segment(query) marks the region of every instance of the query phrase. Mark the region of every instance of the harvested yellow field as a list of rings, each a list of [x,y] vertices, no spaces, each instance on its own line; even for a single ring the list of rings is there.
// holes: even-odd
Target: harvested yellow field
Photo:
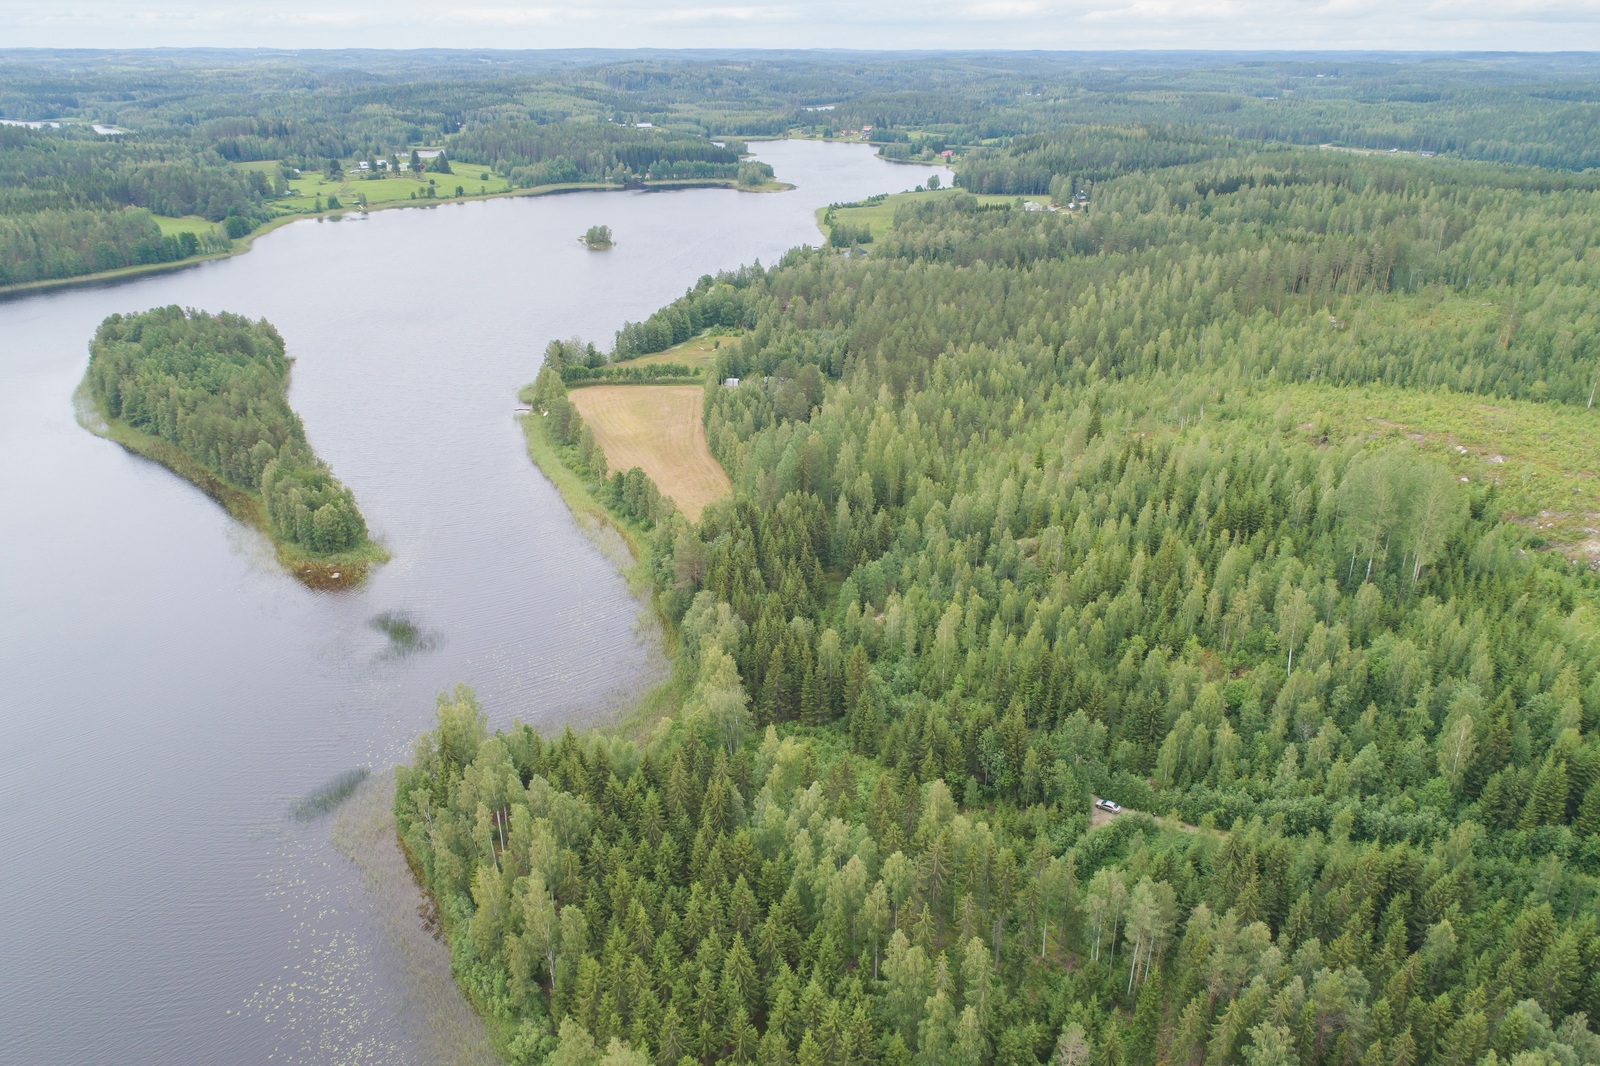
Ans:
[[[689,519],[697,521],[704,506],[728,492],[732,485],[724,470],[710,453],[702,422],[703,389],[699,386],[606,385],[575,389],[569,395],[604,452],[611,471],[640,467]]]

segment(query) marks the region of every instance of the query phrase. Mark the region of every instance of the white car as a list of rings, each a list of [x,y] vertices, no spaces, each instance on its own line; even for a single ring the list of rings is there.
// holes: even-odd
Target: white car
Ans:
[[[1106,799],[1097,799],[1094,804],[1097,809],[1113,814],[1120,813],[1122,809],[1120,805],[1113,801]]]

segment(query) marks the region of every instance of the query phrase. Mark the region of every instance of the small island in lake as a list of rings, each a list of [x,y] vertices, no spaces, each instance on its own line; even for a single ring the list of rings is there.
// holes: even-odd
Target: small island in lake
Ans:
[[[264,531],[276,545],[279,561],[304,583],[318,588],[341,587],[361,582],[369,566],[387,560],[387,551],[369,539],[366,524],[350,491],[311,450],[301,422],[286,400],[291,365],[282,337],[271,324],[228,313],[213,314],[170,306],[134,315],[112,315],[101,324],[90,344],[90,362],[83,387],[105,424],[99,430],[128,449],[159,462],[198,485],[240,519]]]
[[[596,225],[589,228],[581,239],[587,247],[593,250],[609,249],[613,244],[613,235],[608,225]]]

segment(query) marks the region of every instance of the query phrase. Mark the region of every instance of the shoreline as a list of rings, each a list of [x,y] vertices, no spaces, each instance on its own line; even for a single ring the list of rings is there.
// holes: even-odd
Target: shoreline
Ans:
[[[397,964],[403,980],[402,992],[414,1030],[412,1035],[427,1054],[421,1061],[459,1066],[491,1066],[504,1060],[495,1052],[491,1022],[457,981],[451,967],[450,949],[441,924],[438,904],[398,831],[394,815],[395,778],[393,766],[386,772],[373,773],[333,812],[328,834],[333,847],[351,863],[384,943]]]
[[[367,893],[387,918],[400,918],[388,931],[395,944],[405,950],[428,982],[436,1004],[431,1013],[450,1027],[457,1040],[466,1035],[468,1048],[450,1044],[454,1060],[481,1061],[480,1033],[497,1057],[507,1058],[519,1030],[495,1012],[476,987],[463,980],[453,965],[453,942],[460,929],[441,906],[419,860],[407,844],[394,816],[398,795],[395,777],[401,762],[382,774],[372,774],[338,816],[333,832],[335,844],[359,867]],[[581,732],[599,732],[641,741],[673,717],[683,702],[685,689],[674,657],[665,650],[678,637],[654,598],[646,533],[614,514],[594,495],[587,480],[563,461],[557,445],[548,438],[536,410],[518,414],[529,459],[558,493],[576,525],[622,575],[640,608],[638,626],[651,628],[649,653],[659,664],[655,676],[617,696],[615,704],[598,719],[581,725]],[[442,975],[426,962],[442,948],[449,960]],[[407,888],[418,895],[421,905],[407,910]],[[361,813],[353,813],[357,800],[364,800]],[[531,384],[518,391],[520,396],[531,392]],[[381,812],[377,807],[379,795],[385,802]],[[445,996],[445,981],[453,993]]]
[[[370,538],[361,549],[331,557],[312,556],[272,536],[266,521],[259,496],[223,481],[203,468],[169,442],[106,416],[89,394],[86,378],[72,394],[78,423],[88,431],[119,446],[131,454],[157,464],[199,489],[224,508],[230,516],[262,534],[272,544],[277,562],[290,576],[313,591],[339,591],[361,586],[373,566],[389,561],[390,553]]]
[[[642,741],[681,705],[685,686],[678,676],[677,661],[666,650],[677,642],[677,633],[658,608],[650,573],[650,554],[645,531],[633,528],[596,498],[585,478],[565,464],[536,410],[517,414],[530,460],[562,499],[573,522],[619,572],[640,608],[637,625],[654,631],[644,637],[659,665],[641,684],[616,693],[616,703],[579,728]],[[421,907],[409,912],[394,934],[412,956],[422,960],[441,943],[448,957],[459,926],[441,906],[421,866],[394,819],[397,765],[363,783],[356,796],[382,794],[388,805],[378,814],[374,798],[360,830],[365,840],[336,823],[336,832],[366,847],[351,847],[345,852],[359,864],[382,860],[384,877],[365,887],[383,910],[396,915],[406,894],[396,883],[402,867],[408,875],[402,883],[421,896]],[[474,986],[461,980],[452,963],[443,976],[453,990],[453,1002],[468,1010],[470,1018],[442,1007],[437,1012],[458,1031],[475,1036],[474,1026],[482,1026],[482,1033],[495,1054],[507,1059],[518,1029],[497,1013]],[[438,1000],[446,999],[434,969],[426,968]],[[534,388],[528,383],[517,395],[526,395]],[[421,926],[409,920],[421,915]]]
[[[678,641],[677,626],[663,614],[655,596],[650,570],[649,531],[634,527],[595,497],[587,479],[565,463],[556,444],[545,433],[542,420],[536,410],[516,415],[522,426],[527,456],[560,495],[576,525],[618,571],[641,608],[640,621],[654,627],[655,652],[665,669],[619,704],[609,721],[595,721],[590,728],[643,736],[662,719],[673,716],[681,700],[681,682],[676,667],[676,657],[669,651]],[[520,390],[519,395],[531,393],[531,383]]]
[[[43,279],[0,287],[0,302],[43,293],[116,284],[126,280],[179,271],[235,257],[249,251],[256,239],[294,222],[313,219],[341,218],[351,214],[368,214],[390,209],[433,208],[455,204],[521,197],[532,197],[584,192],[663,192],[687,189],[726,188],[737,192],[770,193],[791,191],[795,185],[780,181],[766,182],[759,186],[739,186],[734,179],[673,179],[639,186],[625,186],[607,183],[568,183],[466,195],[458,197],[395,201],[367,206],[282,215],[267,221],[251,233],[236,239],[231,249],[170,262],[143,264],[65,278]]]
[[[531,412],[519,412],[516,417],[521,422],[528,457],[558,492],[579,528],[594,541],[607,558],[622,574],[636,596],[649,588],[643,571],[646,553],[641,530],[629,529],[594,496],[585,479],[563,461],[556,445],[546,435],[536,407]],[[532,384],[519,389],[519,397],[527,403]]]

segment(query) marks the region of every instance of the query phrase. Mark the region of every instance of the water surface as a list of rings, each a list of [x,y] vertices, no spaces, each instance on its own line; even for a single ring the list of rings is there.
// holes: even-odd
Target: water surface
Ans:
[[[455,1003],[440,1002],[445,952],[416,949],[415,889],[393,892],[394,855],[354,862],[330,840],[336,817],[298,817],[358,767],[373,768],[343,839],[386,847],[375,792],[432,718],[434,694],[463,680],[475,685],[496,724],[517,716],[549,732],[603,716],[662,668],[638,603],[525,455],[514,415],[516,389],[533,377],[547,340],[576,334],[608,344],[616,328],[676,297],[699,276],[817,242],[816,207],[912,186],[940,169],[887,165],[865,147],[784,141],[757,146],[794,192],[591,193],[458,204],[291,225],[261,238],[248,254],[167,275],[0,302],[0,870],[0,1063],[435,1063],[443,1046],[464,1062],[481,1052]],[[372,529],[394,554],[360,592],[312,593],[278,570],[268,544],[187,483],[77,426],[70,398],[85,369],[87,340],[104,315],[173,304],[270,318],[296,360],[290,398],[315,448],[353,490]],[[594,223],[612,227],[616,247],[590,253],[576,238]]]

